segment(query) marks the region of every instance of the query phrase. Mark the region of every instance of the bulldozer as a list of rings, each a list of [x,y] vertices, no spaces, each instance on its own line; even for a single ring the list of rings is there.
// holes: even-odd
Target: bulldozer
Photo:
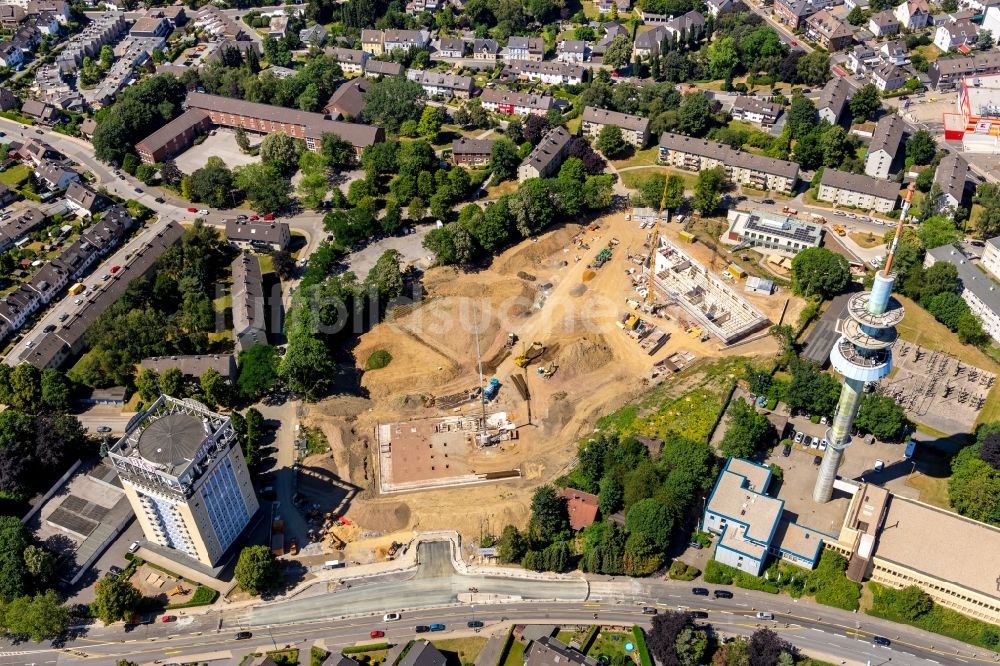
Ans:
[[[522,368],[526,367],[529,363],[543,354],[545,350],[545,346],[541,342],[535,341],[526,350],[522,350],[522,352],[514,361],[517,366]]]

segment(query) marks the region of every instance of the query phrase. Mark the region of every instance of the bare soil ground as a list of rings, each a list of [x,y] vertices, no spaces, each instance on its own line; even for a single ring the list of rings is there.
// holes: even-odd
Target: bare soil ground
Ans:
[[[592,430],[597,419],[648,391],[653,364],[684,348],[705,359],[736,355],[767,356],[778,350],[771,336],[726,350],[714,339],[702,342],[685,334],[673,316],[670,320],[640,315],[672,336],[665,346],[651,357],[615,324],[630,310],[625,299],[638,299],[627,270],[639,268],[626,257],[648,254],[647,232],[618,214],[600,219],[591,229],[569,223],[536,239],[523,242],[497,257],[490,269],[468,274],[452,268],[432,268],[423,276],[427,296],[421,304],[404,309],[363,336],[354,352],[359,368],[374,350],[385,349],[393,356],[388,367],[363,374],[362,382],[371,399],[332,398],[310,408],[305,424],[322,427],[332,447],[327,464],[342,478],[360,489],[345,514],[369,536],[404,530],[455,529],[473,538],[485,533],[498,534],[506,523],[525,524],[533,489],[570,469],[579,437]],[[503,385],[489,412],[504,411],[519,426],[517,439],[481,453],[491,466],[500,463],[522,469],[521,480],[487,485],[457,487],[380,497],[373,491],[374,433],[378,423],[458,413],[477,413],[477,400],[446,410],[427,405],[429,396],[442,397],[479,386],[476,350],[477,331],[486,380],[495,375]],[[776,322],[789,294],[746,296]],[[699,242],[684,249],[718,272],[726,266]],[[545,344],[545,353],[522,369],[513,360],[535,341]],[[612,237],[618,240],[611,260],[599,269],[587,266]],[[531,401],[522,401],[510,379],[515,373],[525,376]],[[793,298],[785,319],[797,317],[802,302]],[[511,351],[503,348],[510,331],[520,338]],[[558,366],[550,379],[539,376],[538,367]],[[680,227],[669,224],[667,233],[675,238]]]

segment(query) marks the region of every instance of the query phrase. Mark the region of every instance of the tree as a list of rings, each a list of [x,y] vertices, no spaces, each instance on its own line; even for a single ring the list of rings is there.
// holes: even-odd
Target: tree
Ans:
[[[40,370],[31,364],[24,362],[15,367],[9,376],[9,401],[10,406],[22,412],[31,413],[37,412],[41,402],[42,395]]]
[[[952,244],[960,240],[962,236],[951,219],[943,216],[931,216],[924,219],[917,229],[917,234],[926,250]],[[935,193],[932,187],[931,197]],[[929,195],[924,199],[930,199]]]
[[[851,25],[856,27],[864,25],[868,20],[864,11],[860,6],[855,6],[849,13],[847,16],[847,20]]]
[[[140,591],[129,581],[118,576],[106,576],[98,581],[95,588],[95,599],[91,605],[91,609],[95,616],[106,624],[129,619],[137,608],[142,598]]]
[[[383,77],[383,78],[372,83],[363,95],[364,101],[363,118],[369,124],[385,128],[389,132],[397,132],[404,121],[409,120],[417,121],[422,116],[424,91],[420,84],[409,80],[402,76]]]
[[[726,179],[724,168],[720,166],[701,171],[698,175],[694,194],[691,204],[704,215],[709,215],[717,209],[721,200],[720,193]]]
[[[629,535],[625,543],[622,559],[622,566],[625,574],[632,576],[648,576],[661,567],[663,563],[664,556],[647,535],[641,532],[637,532]]]
[[[40,589],[45,587],[53,581],[56,571],[57,564],[56,557],[49,551],[41,547],[33,545],[28,545],[24,552],[24,557],[25,567],[27,571],[34,579],[36,583],[36,587]]]
[[[72,386],[63,373],[53,368],[42,370],[40,383],[41,393],[41,405],[47,412],[57,414],[69,411],[73,391]]]
[[[234,571],[235,579],[244,591],[255,596],[276,586],[280,579],[279,564],[269,547],[265,545],[243,547]]]
[[[724,436],[719,446],[721,453],[727,457],[752,458],[767,444],[772,432],[770,423],[765,415],[759,412],[744,399],[739,398],[730,406],[728,425]]]
[[[327,177],[324,173],[314,173],[303,175],[297,188],[297,192],[303,206],[307,208],[318,209],[323,202],[329,189],[329,183]]]
[[[849,105],[852,115],[856,121],[867,120],[874,120],[882,108],[879,91],[874,84],[868,83],[856,91],[849,100]]]
[[[933,607],[933,601],[929,595],[921,588],[915,585],[911,585],[900,590],[895,593],[895,609],[901,618],[908,621],[913,621],[930,611]]]
[[[376,290],[382,302],[388,302],[398,297],[402,292],[404,284],[400,264],[402,257],[399,252],[393,249],[385,250],[369,271],[366,283]]]
[[[443,120],[442,115],[437,107],[427,106],[423,109],[418,126],[418,131],[421,136],[431,141],[436,139],[441,127]]]
[[[673,517],[669,508],[661,502],[653,498],[647,498],[636,503],[630,507],[626,516],[626,531],[631,534],[638,533],[645,535],[658,550],[665,551],[669,545],[670,533],[673,527]]]
[[[815,363],[801,361],[795,358],[790,365],[792,373],[792,378],[785,392],[786,401],[790,407],[803,409],[812,414],[827,415],[832,414],[836,406],[840,390],[840,383],[832,376],[824,372]]]
[[[27,637],[36,642],[52,639],[65,634],[69,626],[70,614],[56,590],[49,589],[32,597],[24,596],[13,600],[3,611],[3,625],[9,635],[20,637]]]
[[[550,543],[558,540],[561,535],[568,533],[569,529],[568,517],[564,500],[557,495],[555,489],[550,485],[545,485],[537,488],[532,498],[531,509],[531,517],[529,525],[529,531],[532,539],[545,543]]]
[[[935,296],[928,301],[926,308],[937,320],[953,331],[957,331],[961,317],[969,311],[968,305],[957,293],[945,292]]]
[[[198,202],[203,202],[214,208],[223,208],[231,206],[234,202],[232,192],[234,186],[232,172],[219,157],[213,155],[208,158],[205,165],[192,173],[189,179],[189,193],[191,201]]]
[[[815,105],[811,100],[800,94],[796,93],[792,98],[791,105],[788,114],[788,118],[786,124],[792,138],[796,139],[806,135],[816,126],[817,120],[817,113]]]
[[[820,50],[815,50],[803,56],[798,60],[797,67],[797,75],[802,83],[813,85],[821,85],[826,83],[829,79],[831,75],[830,70],[830,57],[828,53]]]
[[[259,164],[255,163],[237,167],[234,172],[236,186],[244,191],[252,207],[259,212],[274,211],[283,207],[288,204],[288,196],[291,191],[291,183],[287,178],[283,177],[280,171],[271,164]],[[276,133],[268,137],[281,135]]]
[[[28,532],[18,519],[12,516],[0,516],[0,601],[8,602],[24,594],[27,590],[28,578],[29,573],[24,560],[24,553],[30,542]]]
[[[666,611],[653,617],[651,629],[648,634],[647,643],[650,651],[657,662],[666,666],[679,666],[679,661],[677,653],[677,641],[682,631],[691,627],[691,617],[689,613],[677,611]]]
[[[242,395],[250,400],[256,400],[269,392],[277,382],[278,357],[276,348],[266,344],[258,344],[240,352],[238,357],[239,373],[237,384]]]
[[[491,150],[491,164],[494,182],[498,183],[514,177],[521,160],[516,146],[510,141],[506,139],[500,139],[495,141]]]
[[[156,400],[161,393],[159,375],[153,370],[148,368],[141,371],[136,380],[136,387],[141,399],[144,404],[150,404]]]
[[[235,130],[235,139],[237,144],[241,151],[245,153],[249,152],[251,145],[247,132],[243,126],[237,126]]]
[[[160,386],[163,393],[172,397],[183,397],[183,374],[179,368],[173,367],[166,370],[160,379]]]
[[[795,293],[808,297],[815,296],[829,298],[843,290],[850,279],[849,267],[845,257],[824,248],[809,248],[798,253],[792,261],[792,287]]]
[[[352,143],[332,132],[324,132],[321,136],[321,153],[328,168],[337,171],[353,167],[357,161],[356,152]],[[395,145],[389,142],[389,146]]]
[[[685,190],[685,186],[683,178],[677,174],[671,174],[668,178],[666,184],[666,190],[663,202],[665,208],[669,210],[676,210],[683,203]]]
[[[267,135],[260,144],[260,157],[263,162],[273,166],[282,173],[291,173],[297,168],[299,157],[299,150],[295,139],[281,132],[274,132]]]
[[[750,666],[777,666],[781,653],[795,654],[795,648],[781,638],[773,631],[769,629],[759,629],[752,634],[749,644]]]
[[[624,497],[622,484],[618,479],[612,476],[607,476],[601,479],[599,489],[599,509],[602,516],[607,517],[612,515],[621,509]]]
[[[627,34],[620,34],[613,38],[606,50],[601,63],[613,69],[618,69],[623,67],[629,62],[632,52],[632,42]]]
[[[878,439],[884,441],[895,441],[900,436],[907,421],[903,408],[891,396],[866,393],[862,398],[860,409],[855,421],[855,426],[860,430],[871,433]]]
[[[727,36],[715,40],[707,48],[707,60],[709,69],[714,79],[730,80],[740,61],[740,57],[737,51],[736,43],[733,37]]]
[[[981,50],[987,50],[996,45],[996,40],[990,30],[986,29],[982,29],[978,31],[976,47]]]
[[[984,330],[981,319],[970,311],[964,313],[960,316],[956,330],[960,341],[964,343],[979,347],[983,347],[989,343],[991,338]]]
[[[926,130],[921,129],[912,134],[909,139],[905,142],[905,153],[907,158],[917,164],[929,164],[936,154],[937,148],[936,144],[932,135]]]
[[[685,94],[678,109],[678,128],[684,133],[694,137],[701,137],[708,131],[712,121],[711,108],[708,98],[701,92]]]
[[[699,630],[695,630],[690,627],[686,627],[679,634],[676,641],[676,652],[681,666],[694,666],[703,662],[708,648],[708,637],[705,631]]]
[[[502,563],[510,563],[519,562],[523,557],[527,549],[527,544],[523,535],[512,525],[506,525],[503,530],[497,546],[497,556]]]
[[[228,406],[230,402],[230,393],[228,383],[217,370],[210,368],[200,377],[199,382],[202,393],[205,399],[210,406],[220,405],[224,406]]]
[[[629,145],[624,139],[621,129],[615,125],[605,125],[599,132],[595,145],[598,150],[606,157],[610,159],[621,157],[627,153],[629,149]]]

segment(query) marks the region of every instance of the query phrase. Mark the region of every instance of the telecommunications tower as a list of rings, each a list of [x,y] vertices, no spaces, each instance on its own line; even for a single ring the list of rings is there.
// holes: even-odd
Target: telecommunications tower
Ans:
[[[828,447],[822,460],[812,498],[817,502],[825,503],[831,499],[837,472],[844,452],[849,445],[853,423],[858,412],[865,383],[879,380],[890,373],[892,366],[891,347],[897,338],[896,327],[903,318],[904,308],[891,294],[896,277],[891,271],[893,260],[912,199],[915,186],[911,183],[903,203],[894,238],[887,254],[884,269],[877,272],[871,290],[854,295],[849,300],[847,317],[838,323],[838,331],[841,335],[831,351],[831,367],[845,377],[835,415],[826,435]]]

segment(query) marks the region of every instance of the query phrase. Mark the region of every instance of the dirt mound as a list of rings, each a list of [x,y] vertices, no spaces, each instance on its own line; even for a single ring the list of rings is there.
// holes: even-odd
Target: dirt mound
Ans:
[[[567,224],[561,228],[543,235],[529,242],[522,243],[501,254],[494,262],[490,271],[510,274],[546,266],[553,267],[565,259],[561,252],[571,245],[572,239],[580,230],[582,226],[575,224]],[[561,254],[557,257],[553,256],[557,253]]]
[[[601,369],[613,360],[614,356],[613,351],[601,335],[595,338],[579,338],[562,346],[555,358],[560,373],[565,376],[582,375]]]
[[[582,278],[583,282],[588,282],[596,276],[596,271],[588,269],[583,273]]]
[[[360,502],[352,505],[346,514],[348,518],[366,530],[382,532],[393,532],[406,528],[411,518],[411,512],[409,506],[402,502]]]
[[[589,289],[585,284],[581,284],[572,288],[569,292],[571,296],[576,297],[582,296]]]

